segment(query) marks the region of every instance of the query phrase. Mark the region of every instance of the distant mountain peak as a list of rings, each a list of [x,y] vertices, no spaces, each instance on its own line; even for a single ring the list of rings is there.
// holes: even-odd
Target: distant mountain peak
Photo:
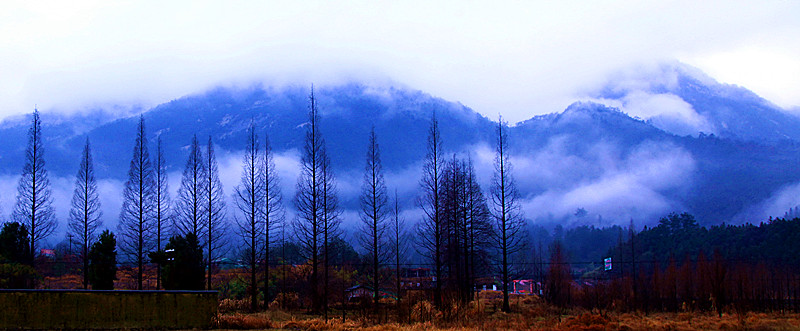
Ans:
[[[587,114],[592,116],[605,115],[610,115],[615,116],[619,115],[623,116],[628,117],[628,115],[621,111],[619,108],[610,106],[600,103],[592,101],[578,101],[569,105],[562,113],[563,115],[572,114]]]
[[[636,118],[640,118],[663,130],[679,135],[696,135],[702,132],[715,134],[721,137],[743,140],[758,141],[762,140],[775,141],[790,139],[800,141],[800,117],[777,106],[743,87],[720,83],[698,69],[689,65],[674,61],[652,65],[635,66],[611,75],[607,82],[589,96],[597,102],[616,107]]]

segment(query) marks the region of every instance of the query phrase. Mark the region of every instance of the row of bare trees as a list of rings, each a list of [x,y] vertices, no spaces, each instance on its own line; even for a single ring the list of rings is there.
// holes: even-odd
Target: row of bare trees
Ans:
[[[508,285],[515,274],[513,259],[524,247],[522,231],[524,223],[518,203],[508,150],[507,124],[502,119],[498,122],[495,168],[489,200],[480,186],[470,157],[445,157],[438,121],[434,113],[427,141],[427,151],[417,204],[425,214],[417,227],[418,250],[433,266],[435,304],[442,306],[443,292],[452,293],[463,303],[471,300],[477,278],[500,273],[504,293],[504,310],[508,310]],[[309,285],[312,312],[327,314],[333,241],[341,235],[336,181],[320,126],[321,119],[316,98],[312,88],[296,193],[293,200],[296,216],[293,222],[286,222],[279,182],[267,133],[261,140],[254,124],[248,129],[240,183],[234,189],[233,200],[238,211],[232,218],[240,256],[250,271],[249,295],[255,310],[259,272],[263,267],[264,301],[268,300],[270,249],[278,238],[276,231],[290,225],[301,254],[310,266]],[[144,269],[149,252],[162,251],[166,236],[194,234],[201,240],[207,266],[206,287],[211,289],[212,261],[225,254],[226,234],[230,232],[226,216],[226,204],[211,136],[203,150],[196,136],[192,139],[176,200],[170,201],[166,165],[161,139],[157,140],[155,157],[150,156],[144,118],[139,118],[118,227],[120,248],[127,260],[136,263],[138,288],[142,290]],[[357,235],[368,265],[360,281],[373,287],[373,302],[378,303],[381,287],[386,288],[388,269],[395,269],[395,289],[400,292],[399,276],[401,260],[411,236],[405,229],[396,192],[391,204],[384,177],[377,135],[373,127],[370,133],[360,199],[362,224]],[[14,217],[30,229],[32,254],[40,241],[55,230],[51,193],[42,155],[41,124],[37,110],[30,130],[26,163],[20,183]],[[90,143],[87,139],[76,180],[68,233],[78,239],[85,271],[87,250],[94,240],[102,217],[92,162]],[[161,281],[159,265],[157,288]]]
[[[569,265],[560,246],[556,245],[553,250],[545,284],[545,296],[548,301],[561,307],[578,306],[588,309],[632,311],[713,311],[721,315],[726,312],[742,314],[751,311],[800,311],[800,279],[795,265],[771,265],[763,262],[753,263],[747,261],[726,259],[717,251],[708,259],[702,251],[693,259],[688,256],[680,263],[673,258],[668,261],[648,261],[639,263],[635,274],[626,268],[622,273],[609,273],[601,279],[588,279],[584,282],[573,282]]]
[[[520,208],[508,150],[507,124],[500,118],[496,130],[497,140],[490,200],[486,199],[476,177],[471,158],[460,160],[454,154],[450,160],[446,160],[442,148],[442,140],[438,122],[434,113],[427,141],[427,152],[420,184],[422,193],[418,200],[418,204],[424,212],[418,231],[420,253],[431,263],[436,281],[434,285],[434,303],[441,308],[445,291],[454,292],[459,301],[466,302],[472,299],[477,277],[489,275],[499,270],[503,291],[503,311],[509,311],[508,286],[519,271],[514,269],[515,260],[526,245],[523,233],[525,222]]]
[[[157,140],[155,160],[151,161],[145,127],[144,118],[140,117],[131,161],[123,194],[123,202],[118,229],[120,241],[119,247],[128,260],[137,264],[137,288],[142,290],[144,265],[148,262],[148,254],[153,251],[161,251],[167,235],[179,235],[184,236],[190,233],[197,237],[204,252],[208,272],[206,288],[211,288],[211,264],[219,250],[223,249],[224,239],[228,227],[225,216],[225,202],[223,189],[219,177],[213,142],[210,136],[204,155],[201,149],[196,136],[192,139],[189,155],[183,173],[177,199],[172,205],[168,192],[168,182],[164,154],[161,139]],[[157,287],[160,287],[161,271],[160,265],[157,272]]]
[[[123,200],[118,227],[120,241],[119,248],[128,259],[137,264],[137,287],[142,290],[144,265],[148,263],[148,253],[162,250],[162,243],[167,235],[184,235],[191,232],[204,239],[207,264],[214,260],[214,253],[222,247],[225,230],[225,203],[211,137],[204,157],[195,138],[179,192],[178,204],[171,206],[168,192],[166,168],[162,140],[158,138],[156,159],[151,162],[143,116],[138,123],[133,153],[123,194]],[[23,170],[19,181],[16,204],[11,219],[27,227],[30,238],[30,256],[35,256],[42,241],[56,229],[57,225],[52,205],[52,192],[45,164],[39,110],[33,112],[32,124],[28,132],[28,142]],[[71,203],[67,233],[79,246],[78,258],[82,264],[83,286],[88,287],[87,277],[89,248],[97,240],[98,230],[102,224],[102,214],[90,143],[87,139],[82,153]],[[210,284],[212,268],[208,268],[208,288]],[[160,284],[160,265],[157,279]]]

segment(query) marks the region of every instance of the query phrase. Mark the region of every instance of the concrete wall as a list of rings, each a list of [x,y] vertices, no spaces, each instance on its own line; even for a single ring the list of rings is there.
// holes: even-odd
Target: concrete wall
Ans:
[[[162,329],[167,328],[210,328],[212,320],[217,311],[218,301],[217,291],[102,291],[68,290],[0,290],[0,329],[17,328],[51,329],[128,328]]]

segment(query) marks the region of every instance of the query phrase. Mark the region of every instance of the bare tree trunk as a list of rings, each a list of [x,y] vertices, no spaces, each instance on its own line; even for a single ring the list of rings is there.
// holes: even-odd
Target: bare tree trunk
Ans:
[[[36,248],[40,242],[48,237],[55,229],[57,225],[52,204],[51,190],[44,159],[44,151],[41,128],[41,122],[38,110],[33,112],[32,124],[28,131],[28,141],[22,173],[18,184],[16,200],[12,216],[15,221],[27,227],[29,233],[31,266],[35,269],[36,257]]]
[[[497,140],[495,164],[495,169],[493,178],[492,195],[493,208],[492,213],[495,220],[495,226],[497,238],[497,247],[501,255],[503,298],[503,312],[510,312],[508,285],[511,280],[510,259],[514,254],[522,250],[524,246],[520,233],[524,227],[524,220],[517,200],[518,196],[515,183],[511,174],[512,168],[507,150],[507,135],[504,131],[506,124],[500,117],[497,128]]]
[[[154,203],[154,187],[155,183],[153,167],[150,161],[147,146],[147,140],[144,127],[144,118],[140,117],[132,160],[130,166],[128,177],[123,194],[123,203],[118,226],[120,235],[120,249],[136,262],[138,268],[137,275],[137,289],[143,290],[143,271],[146,255],[152,248],[153,240],[152,241],[154,223],[153,214],[155,208]]]
[[[429,131],[427,152],[423,169],[423,176],[420,183],[422,193],[417,203],[422,209],[425,215],[420,225],[417,229],[419,240],[419,249],[421,254],[433,263],[434,269],[434,303],[438,308],[442,308],[442,285],[443,263],[442,259],[443,247],[443,219],[441,211],[440,190],[442,175],[442,146],[438,122],[434,113]]]
[[[101,219],[102,215],[94,172],[90,146],[88,138],[87,138],[78,172],[76,176],[75,187],[71,203],[70,215],[68,227],[68,234],[76,238],[81,246],[83,288],[88,290],[89,278],[88,280],[89,260],[88,256],[90,247],[95,240],[96,230],[102,223]]]
[[[257,298],[257,283],[256,276],[258,255],[262,236],[261,211],[263,201],[264,183],[262,175],[262,160],[260,156],[258,141],[254,126],[252,124],[248,132],[248,139],[243,160],[242,172],[240,184],[235,188],[234,199],[235,204],[243,216],[242,218],[236,217],[237,233],[243,240],[245,258],[249,265],[249,277],[250,283],[248,287],[251,301],[251,311],[256,311],[258,303]]]

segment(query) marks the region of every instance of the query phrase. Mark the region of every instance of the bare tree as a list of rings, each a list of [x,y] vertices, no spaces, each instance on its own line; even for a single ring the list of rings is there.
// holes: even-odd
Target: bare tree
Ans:
[[[294,202],[297,212],[297,217],[294,223],[294,229],[301,249],[301,253],[311,264],[310,284],[309,288],[312,302],[312,312],[319,313],[322,304],[319,292],[318,269],[320,264],[321,242],[321,235],[323,231],[323,224],[321,216],[322,202],[322,173],[321,169],[322,153],[322,139],[319,128],[319,117],[314,93],[312,88],[310,99],[309,121],[306,126],[307,129],[303,149],[303,154],[301,162],[301,173],[298,179],[297,188]]]
[[[440,193],[443,168],[442,145],[438,123],[434,112],[427,140],[427,152],[423,167],[423,174],[420,181],[421,195],[418,199],[418,204],[424,212],[424,216],[417,228],[418,233],[420,254],[433,264],[435,277],[434,302],[437,307],[442,308],[442,289],[444,238],[444,227],[441,208]]]
[[[22,174],[18,184],[16,202],[11,217],[17,222],[24,225],[28,228],[30,237],[30,256],[33,260],[32,264],[35,268],[36,247],[56,229],[57,225],[52,204],[51,190],[47,170],[45,169],[44,150],[41,132],[41,122],[38,110],[34,110],[32,124],[28,131],[28,141]]]
[[[525,224],[518,201],[518,192],[512,174],[512,167],[507,149],[508,145],[508,139],[505,131],[506,123],[500,118],[497,127],[497,139],[494,176],[493,177],[491,193],[492,201],[492,215],[495,221],[495,246],[500,256],[503,293],[503,312],[510,312],[508,288],[511,274],[511,259],[513,255],[524,249],[523,235],[521,233]]]
[[[380,269],[388,258],[389,252],[385,238],[388,230],[388,199],[380,155],[380,151],[375,132],[373,127],[370,134],[360,198],[362,224],[360,230],[360,238],[361,246],[366,250],[366,254],[370,262],[370,273],[373,290],[373,303],[376,314],[379,300],[380,278]]]
[[[325,271],[324,283],[327,283],[328,244],[338,228],[338,212],[333,175],[329,168],[330,162],[326,154],[324,141],[320,132],[319,123],[320,119],[314,94],[313,87],[310,98],[309,121],[306,126],[307,130],[303,150],[303,156],[301,162],[301,173],[298,179],[296,194],[294,200],[297,212],[297,217],[294,223],[294,228],[303,257],[308,260],[311,265],[310,283],[309,287],[312,301],[312,312],[317,313],[321,312],[326,303],[327,287],[320,288],[319,269],[321,264]]]
[[[321,216],[323,228],[322,236],[323,244],[323,268],[324,272],[323,279],[323,309],[325,321],[328,317],[328,301],[330,294],[329,289],[330,273],[330,262],[332,258],[331,247],[332,241],[340,236],[340,230],[339,226],[341,222],[339,217],[341,212],[338,206],[338,196],[335,178],[330,165],[330,159],[327,154],[323,138],[322,142],[321,155],[321,163],[322,184],[321,189],[322,197]]]
[[[570,302],[570,281],[571,283],[570,267],[562,244],[559,239],[553,242],[550,250],[551,254],[550,260],[544,287],[544,296],[549,302],[559,307],[564,307]]]
[[[207,185],[206,168],[206,163],[196,136],[192,139],[189,155],[183,173],[175,207],[175,224],[176,232],[182,235],[193,233],[201,240],[205,238],[207,213],[206,196],[204,192]],[[201,241],[201,245],[206,244]]]
[[[274,231],[284,220],[284,210],[282,204],[282,196],[280,188],[280,183],[276,167],[273,158],[273,153],[269,141],[268,135],[265,135],[265,149],[263,155],[263,159],[264,199],[263,203],[264,235],[264,266],[265,270],[264,277],[264,300],[265,307],[269,307],[269,275],[270,253],[270,246],[273,240]]]
[[[165,226],[169,223],[171,219],[170,200],[169,193],[167,172],[161,137],[159,136],[157,140],[157,153],[154,167],[155,175],[155,189],[156,237],[156,251],[162,251],[162,240],[166,240],[166,232]],[[161,289],[161,264],[157,265],[157,289]]]
[[[257,301],[256,264],[258,260],[263,242],[263,231],[264,227],[260,218],[264,202],[264,183],[262,171],[263,162],[259,148],[258,138],[255,132],[255,127],[251,125],[248,132],[248,139],[243,160],[241,182],[235,189],[234,200],[237,207],[243,216],[235,218],[238,234],[242,238],[241,247],[244,260],[249,265],[250,277],[250,283],[248,287],[251,300],[251,310],[255,311],[257,307]]]
[[[465,188],[465,202],[466,206],[464,235],[466,236],[465,241],[465,249],[464,253],[467,257],[466,261],[467,267],[465,267],[468,290],[471,300],[476,278],[480,275],[484,274],[488,265],[490,243],[493,231],[492,230],[491,217],[483,191],[477,182],[477,178],[471,157],[466,161]]]
[[[76,176],[75,185],[71,205],[68,233],[76,239],[81,248],[80,256],[83,266],[83,288],[88,289],[89,279],[87,273],[89,269],[89,251],[91,246],[96,239],[96,230],[103,223],[100,219],[102,215],[92,159],[89,139],[87,138],[78,172]]]
[[[204,191],[205,195],[207,221],[206,225],[207,239],[206,243],[207,263],[208,270],[207,279],[207,289],[211,291],[212,267],[214,253],[224,247],[224,239],[227,228],[227,224],[225,220],[225,209],[226,205],[223,188],[219,176],[218,165],[214,150],[211,136],[209,136],[206,157],[206,165],[205,182],[206,186]]]
[[[396,295],[400,301],[402,297],[401,292],[400,276],[401,270],[401,261],[404,260],[407,252],[408,233],[405,227],[405,220],[400,215],[400,205],[397,192],[395,188],[392,210],[392,218],[390,221],[388,233],[390,238],[391,253],[394,255],[395,273],[395,283]],[[396,307],[400,308],[399,303]]]
[[[447,273],[443,279],[450,288],[455,290],[462,303],[466,303],[473,299],[473,279],[485,264],[487,253],[486,248],[487,236],[489,232],[488,208],[484,197],[475,177],[471,159],[460,160],[454,155],[452,161],[446,163],[441,182],[440,197],[444,234],[444,256]]]
[[[120,238],[120,250],[136,263],[138,267],[137,280],[137,289],[142,290],[143,286],[143,271],[146,255],[153,247],[153,241],[155,201],[154,192],[155,181],[153,168],[149,156],[143,116],[141,116],[137,129],[137,135],[134,146],[133,155],[123,193],[123,200],[118,227]]]

